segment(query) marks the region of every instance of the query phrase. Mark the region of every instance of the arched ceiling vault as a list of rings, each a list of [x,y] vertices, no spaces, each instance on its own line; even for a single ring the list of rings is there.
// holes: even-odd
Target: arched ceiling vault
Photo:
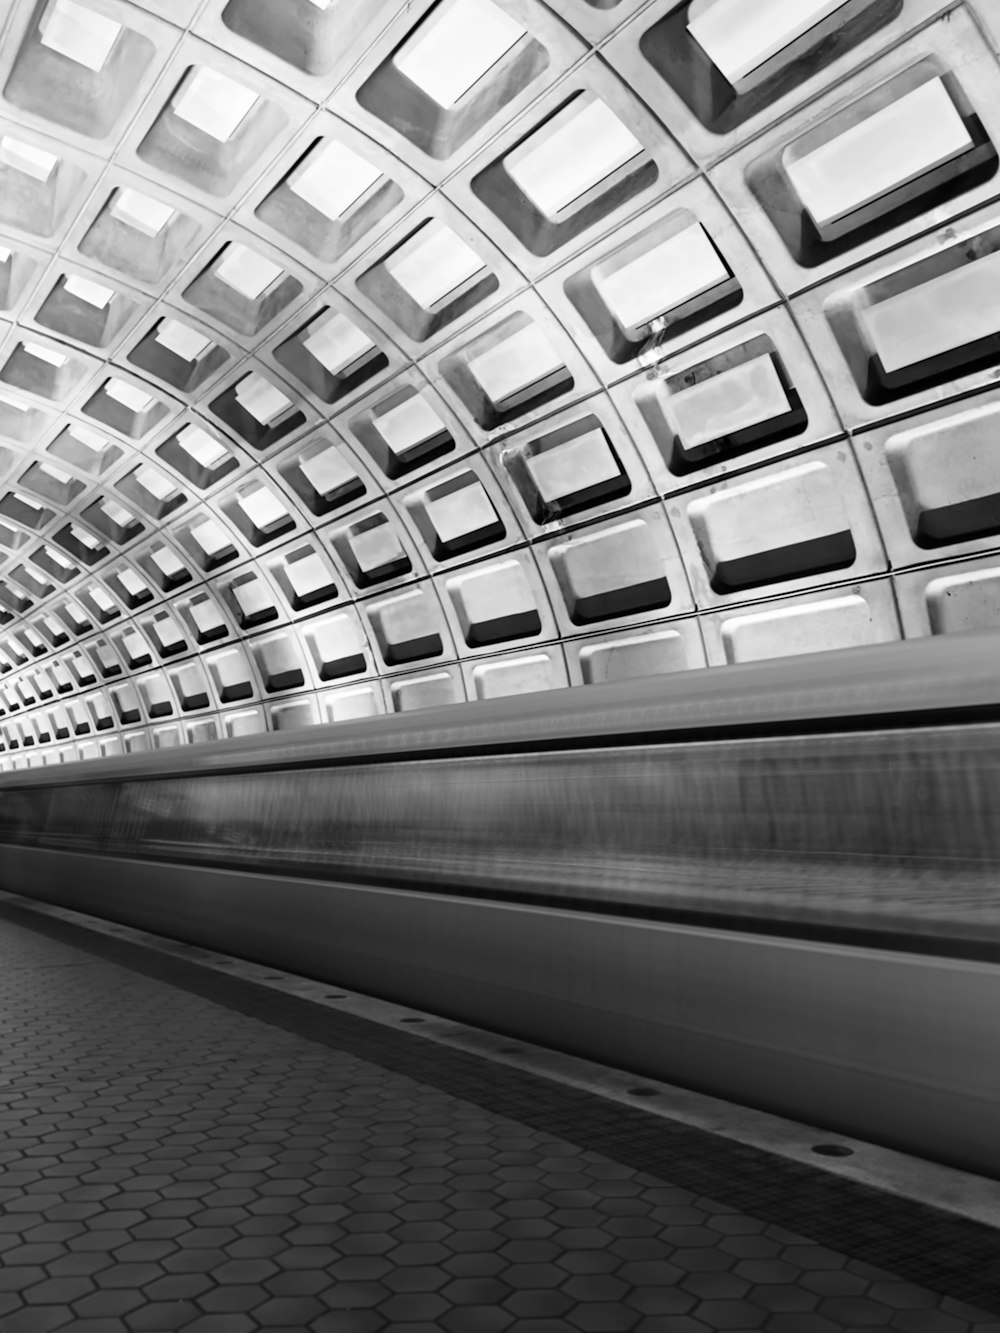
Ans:
[[[616,678],[973,628],[1000,622],[1000,106],[1000,8],[990,0],[29,0],[0,0],[0,721],[4,767],[66,761]]]

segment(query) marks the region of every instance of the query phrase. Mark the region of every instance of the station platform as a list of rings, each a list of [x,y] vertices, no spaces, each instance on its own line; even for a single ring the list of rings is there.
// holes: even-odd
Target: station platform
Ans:
[[[1000,1233],[988,1222],[851,1179],[818,1156],[813,1166],[656,1114],[631,1075],[632,1105],[508,1062],[521,1047],[486,1033],[477,1052],[427,1038],[419,1015],[385,1010],[377,1021],[332,987],[231,961],[173,941],[153,947],[123,927],[92,928],[72,914],[0,894],[0,1327],[4,1333],[136,1333],[140,1331],[370,1333],[503,1333],[715,1333],[829,1333],[858,1329],[922,1333],[1000,1333]]]

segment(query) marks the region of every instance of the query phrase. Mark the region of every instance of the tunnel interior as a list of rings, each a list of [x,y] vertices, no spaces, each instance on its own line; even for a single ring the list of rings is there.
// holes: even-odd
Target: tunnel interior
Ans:
[[[742,0],[85,0],[6,0],[0,7],[0,754],[4,770],[151,750],[504,696],[993,627],[1000,624],[1000,17],[990,0],[813,0],[753,6]]]

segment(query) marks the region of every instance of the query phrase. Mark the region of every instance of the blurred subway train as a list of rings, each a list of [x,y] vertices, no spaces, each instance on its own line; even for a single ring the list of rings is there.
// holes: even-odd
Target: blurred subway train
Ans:
[[[1000,1165],[1000,635],[970,634],[563,691],[159,753],[11,772],[0,779],[0,887],[362,990],[997,1177]]]

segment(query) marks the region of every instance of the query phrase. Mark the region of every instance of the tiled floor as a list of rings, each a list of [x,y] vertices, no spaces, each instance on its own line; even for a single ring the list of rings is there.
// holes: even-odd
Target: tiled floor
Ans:
[[[804,1333],[891,1329],[904,1333],[1000,1333],[1000,1240],[995,1233],[651,1116],[384,1027],[3,904],[0,911],[0,1323],[1,1333],[124,1333],[128,1330],[252,1333],[259,1328],[322,1333],[495,1333],[508,1329],[534,1333],[705,1333],[710,1330]]]

